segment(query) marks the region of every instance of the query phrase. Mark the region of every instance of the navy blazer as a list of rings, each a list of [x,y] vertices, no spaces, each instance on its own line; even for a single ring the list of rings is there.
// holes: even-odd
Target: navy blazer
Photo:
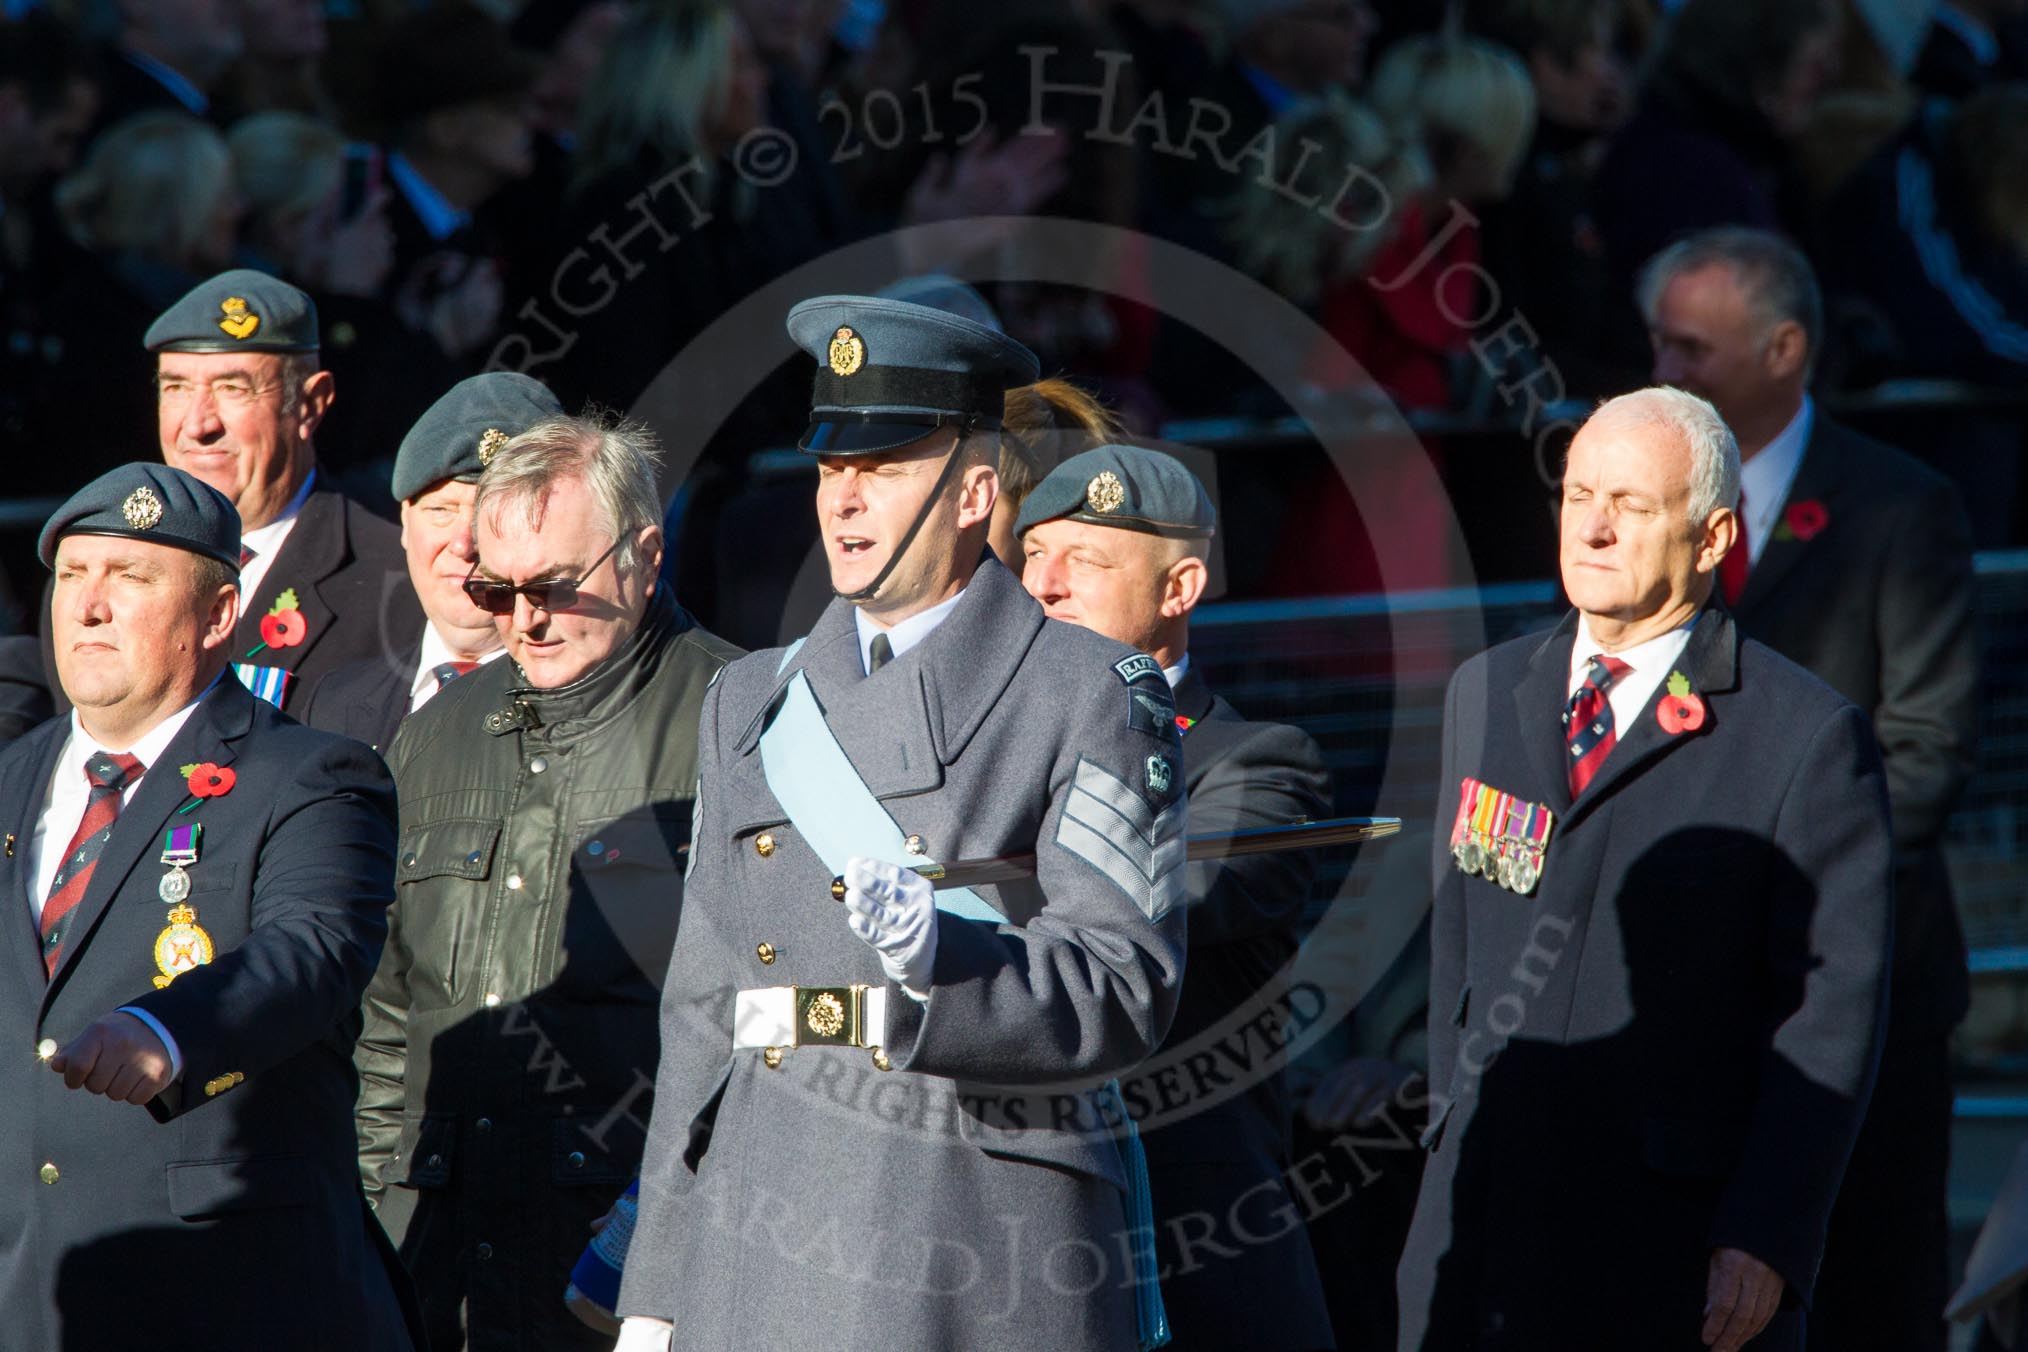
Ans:
[[[1700,729],[1670,734],[1656,715],[1663,689],[1627,727],[1585,793],[1570,800],[1562,723],[1576,619],[1470,659],[1451,681],[1445,712],[1432,934],[1430,1158],[1400,1275],[1403,1348],[1697,1347],[1710,1250],[1735,1246],[1767,1263],[1787,1281],[1791,1306],[1755,1348],[1793,1346],[1822,1252],[1825,1227],[1877,1068],[1892,938],[1891,835],[1880,756],[1863,714],[1805,671],[1738,633],[1722,607],[1703,610],[1676,665],[1707,710]],[[1466,776],[1549,807],[1557,817],[1535,895],[1519,896],[1453,865],[1449,830]]]
[[[420,640],[391,655],[368,658],[333,670],[307,690],[292,711],[305,725],[362,741],[385,756],[400,725],[410,711],[412,683],[420,660]]]
[[[256,699],[228,674],[206,695],[122,809],[72,921],[60,967],[46,980],[28,895],[27,850],[70,719],[52,720],[0,753],[0,971],[0,1030],[19,1054],[0,1059],[0,1192],[0,1302],[8,1347],[95,1350],[144,1341],[163,1348],[277,1347],[401,1352],[411,1346],[387,1249],[359,1194],[353,1116],[357,1085],[350,1054],[359,1026],[358,1001],[379,956],[393,884],[394,793],[387,771],[365,747],[301,727]],[[143,1007],[172,1033],[183,1057],[182,1077],[144,1110],[66,1087],[31,1051],[44,1038],[63,1044],[122,1005]],[[214,959],[157,990],[153,949],[168,912],[158,893],[165,828],[184,823],[204,827],[188,902],[215,945]],[[231,768],[237,779],[224,796],[193,800],[177,767],[198,761]]]

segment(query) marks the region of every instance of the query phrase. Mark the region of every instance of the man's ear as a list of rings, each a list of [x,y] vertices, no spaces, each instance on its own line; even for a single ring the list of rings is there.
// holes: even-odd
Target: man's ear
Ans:
[[[329,371],[319,370],[303,381],[299,402],[297,435],[299,441],[309,441],[335,401],[335,381]]]
[[[1194,556],[1188,556],[1173,564],[1168,570],[1160,612],[1166,618],[1176,618],[1188,615],[1201,601],[1208,585],[1208,568],[1202,559]]]
[[[657,524],[642,527],[635,537],[635,550],[639,568],[646,571],[646,594],[652,596],[659,581],[659,571],[664,549],[664,539],[662,529]]]
[[[241,602],[239,587],[236,583],[227,583],[219,586],[211,599],[207,614],[205,631],[201,641],[202,648],[207,651],[213,650],[230,642],[236,629]]]
[[[990,521],[999,493],[997,469],[992,464],[977,464],[965,469],[960,484],[956,525],[961,530]]]
[[[1705,519],[1704,536],[1695,561],[1696,570],[1701,574],[1714,573],[1726,555],[1741,538],[1740,522],[1737,513],[1731,509],[1721,507],[1713,510]]]
[[[1809,357],[1809,340],[1802,326],[1794,320],[1784,320],[1774,326],[1764,347],[1763,363],[1768,375],[1775,380],[1788,380],[1807,368]]]

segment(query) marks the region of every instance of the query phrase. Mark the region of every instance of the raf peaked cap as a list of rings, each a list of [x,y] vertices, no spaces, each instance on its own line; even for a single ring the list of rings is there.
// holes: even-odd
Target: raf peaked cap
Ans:
[[[443,480],[475,481],[501,446],[542,420],[563,414],[561,403],[544,383],[519,372],[488,372],[459,381],[424,412],[401,441],[394,463],[391,486],[396,501],[408,501]]]
[[[880,297],[828,296],[802,302],[791,309],[786,326],[793,340],[816,360],[810,425],[799,444],[803,450],[822,455],[866,454],[899,448],[940,427],[999,428],[1007,390],[1035,382],[1039,375],[1039,361],[1025,346],[986,324],[929,306]]]
[[[1216,513],[1200,480],[1177,459],[1160,451],[1109,443],[1072,457],[1053,469],[1023,502],[1015,527],[1017,537],[1035,526],[1055,519],[1066,519],[1175,538],[1207,538],[1216,531]]]
[[[152,352],[216,353],[220,352],[307,353],[319,350],[318,316],[314,302],[302,290],[267,274],[253,269],[233,269],[201,282],[163,312],[146,331],[143,345]]]
[[[53,569],[58,543],[65,535],[84,534],[126,537],[175,547],[217,559],[238,571],[242,522],[232,502],[221,493],[189,473],[160,463],[136,462],[110,471],[79,491],[48,520],[38,540],[38,556],[44,565]]]

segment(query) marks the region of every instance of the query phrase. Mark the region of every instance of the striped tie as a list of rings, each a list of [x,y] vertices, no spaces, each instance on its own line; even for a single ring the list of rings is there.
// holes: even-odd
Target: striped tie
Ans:
[[[437,664],[432,671],[440,689],[453,681],[477,668],[480,664],[475,661],[464,661],[454,660]]]
[[[119,811],[124,788],[143,771],[142,763],[133,755],[98,752],[82,767],[91,786],[85,811],[63,855],[63,862],[51,882],[52,890],[40,916],[43,953],[47,973],[53,975],[59,963],[71,913],[84,894]]]
[[[1569,785],[1573,800],[1581,794],[1611,751],[1616,741],[1613,716],[1607,693],[1612,684],[1631,670],[1628,664],[1614,657],[1595,654],[1588,663],[1584,682],[1569,700],[1563,718],[1569,754]]]
[[[243,568],[258,556],[256,551],[242,543],[239,553],[240,566]]]

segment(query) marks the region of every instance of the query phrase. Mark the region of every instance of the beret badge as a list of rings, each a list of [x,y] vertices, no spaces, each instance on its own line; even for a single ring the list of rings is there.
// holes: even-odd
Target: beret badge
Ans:
[[[510,438],[507,433],[497,428],[488,427],[478,440],[477,455],[482,468],[490,465],[494,457]]]
[[[220,305],[222,316],[218,323],[218,327],[236,340],[245,340],[256,332],[261,322],[259,315],[250,311],[244,298],[235,296],[224,299]]]
[[[828,347],[828,362],[830,370],[837,376],[844,377],[853,375],[863,367],[866,355],[864,344],[850,327],[840,327]]]
[[[1119,509],[1125,499],[1125,489],[1120,479],[1109,470],[1100,473],[1089,481],[1086,491],[1086,503],[1092,511],[1101,514],[1109,514]]]
[[[159,523],[163,513],[163,505],[148,487],[142,486],[130,493],[122,505],[122,515],[130,527],[139,530],[151,529]]]

